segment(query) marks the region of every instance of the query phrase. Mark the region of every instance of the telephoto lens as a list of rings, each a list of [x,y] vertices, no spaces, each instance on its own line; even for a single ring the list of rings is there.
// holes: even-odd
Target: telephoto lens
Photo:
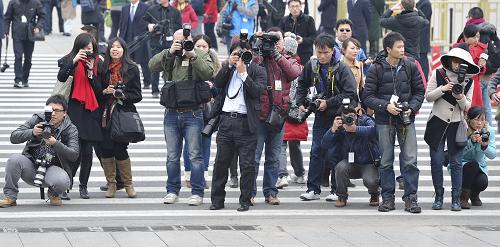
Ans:
[[[34,180],[34,185],[38,187],[42,187],[43,183],[45,179],[46,171],[53,157],[52,155],[47,153],[41,159],[37,159],[35,160],[35,164],[38,165]]]
[[[52,129],[53,125],[50,122],[52,118],[52,114],[53,110],[52,107],[48,106],[45,106],[44,109],[44,115],[45,121],[42,126],[43,130],[42,134],[42,138],[47,139],[51,137],[52,135]]]

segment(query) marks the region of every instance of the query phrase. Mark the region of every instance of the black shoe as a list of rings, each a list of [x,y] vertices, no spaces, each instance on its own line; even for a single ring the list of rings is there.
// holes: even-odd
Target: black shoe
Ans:
[[[383,199],[382,204],[379,205],[378,210],[378,211],[383,212],[388,212],[394,210],[395,210],[395,205],[394,198],[388,200],[384,200]]]
[[[237,211],[240,212],[248,211],[249,209],[249,205],[247,205],[241,204],[239,208],[237,208]]]
[[[349,180],[348,184],[347,182],[347,187],[353,188],[357,185],[354,184]]]
[[[209,207],[209,210],[219,210],[224,208],[224,205],[220,206],[213,204]]]
[[[229,187],[232,188],[238,188],[238,177],[231,177],[229,183]]]
[[[143,89],[150,89],[150,85],[145,85],[144,84]]]
[[[80,197],[83,199],[88,199],[90,198],[88,194],[87,187],[88,186],[81,186],[80,184],[79,189]]]
[[[67,32],[65,32],[64,31],[63,36],[67,36],[67,37],[71,36],[71,34]]]
[[[99,187],[101,191],[107,191],[108,189],[107,183],[106,185],[101,186]],[[122,184],[117,184],[117,189],[116,189],[117,191],[120,190],[124,189],[124,185]]]
[[[21,82],[14,82],[14,87],[17,88],[22,88],[22,86]]]
[[[22,83],[23,87],[27,87],[25,88],[29,87],[29,85],[27,81],[23,82]]]
[[[70,200],[70,198],[65,190],[60,196],[61,200]]]
[[[159,92],[153,92],[152,94],[152,98],[156,98],[155,99],[159,98],[160,94]]]

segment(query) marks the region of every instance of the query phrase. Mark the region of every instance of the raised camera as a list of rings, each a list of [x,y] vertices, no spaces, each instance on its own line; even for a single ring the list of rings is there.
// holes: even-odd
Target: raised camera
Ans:
[[[50,122],[52,118],[52,111],[53,113],[52,107],[48,106],[45,106],[44,111],[44,117],[45,122],[42,122],[42,126],[43,130],[42,134],[42,138],[47,139],[51,137],[52,135],[53,124],[51,123]]]
[[[183,27],[183,33],[184,39],[182,43],[182,48],[186,51],[192,51],[194,48],[194,42],[188,39],[191,34],[191,25],[189,24],[185,24]]]
[[[94,53],[91,51],[85,51],[85,56],[89,58],[92,57],[93,57]]]
[[[481,138],[483,143],[488,142],[489,142],[490,134],[490,133],[486,128],[482,128],[479,134],[480,134]]]
[[[240,34],[240,45],[241,49],[238,53],[237,55],[240,57],[245,64],[250,64],[253,59],[253,55],[251,51],[247,49],[248,43],[248,30],[246,29],[241,29]]]

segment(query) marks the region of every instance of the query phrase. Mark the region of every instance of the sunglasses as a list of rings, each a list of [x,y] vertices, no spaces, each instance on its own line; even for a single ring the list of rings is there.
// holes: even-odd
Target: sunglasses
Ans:
[[[340,32],[349,32],[352,30],[348,29],[339,29]]]

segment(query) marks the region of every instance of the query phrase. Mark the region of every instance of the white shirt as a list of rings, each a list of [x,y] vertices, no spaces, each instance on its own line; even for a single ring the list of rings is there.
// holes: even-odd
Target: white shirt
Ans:
[[[247,112],[243,90],[243,82],[247,79],[248,73],[240,74],[235,70],[229,83],[227,92],[222,110],[224,112],[236,112],[242,114],[246,114]],[[234,97],[237,93],[237,95],[233,100],[228,97]]]

